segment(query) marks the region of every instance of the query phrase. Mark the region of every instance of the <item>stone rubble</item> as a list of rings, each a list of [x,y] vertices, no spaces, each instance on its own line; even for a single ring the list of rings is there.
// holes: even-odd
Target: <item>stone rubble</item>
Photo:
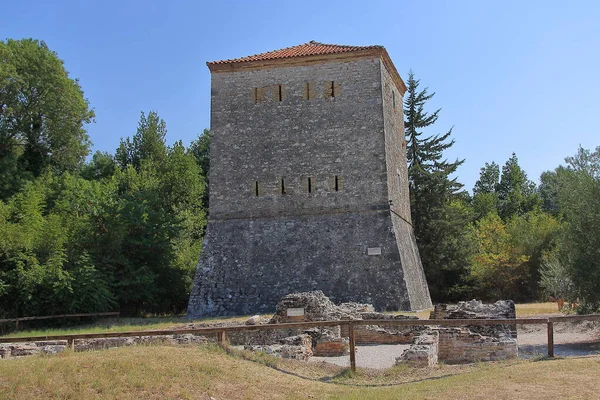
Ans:
[[[412,344],[396,360],[397,364],[405,364],[415,367],[429,367],[437,364],[438,360],[451,364],[478,361],[490,361],[517,357],[516,334],[512,336],[514,325],[461,327],[457,328],[427,327],[423,326],[361,325],[354,328],[356,344]],[[227,333],[227,339],[231,345],[243,345],[246,350],[266,353],[278,357],[305,360],[312,356],[338,357],[349,354],[348,328],[337,326],[317,327],[306,329],[288,329],[233,331]],[[257,325],[292,322],[359,320],[419,320],[415,316],[394,315],[375,312],[372,305],[356,303],[345,303],[337,306],[321,291],[293,293],[283,297],[277,304],[277,310],[271,319],[255,315],[249,318],[244,324],[253,326]],[[449,319],[515,318],[514,302],[508,300],[487,304],[475,300],[452,306],[437,304],[430,318]],[[209,339],[191,334],[175,334],[170,335],[131,337],[122,337],[75,340],[75,351],[94,350],[150,343],[186,344],[206,343]],[[36,354],[56,354],[68,348],[67,340],[24,343],[0,344],[0,358],[19,357]],[[238,322],[221,322],[209,324],[205,323],[185,325],[182,329],[207,327],[226,327],[238,325]],[[289,314],[288,309],[296,309]]]

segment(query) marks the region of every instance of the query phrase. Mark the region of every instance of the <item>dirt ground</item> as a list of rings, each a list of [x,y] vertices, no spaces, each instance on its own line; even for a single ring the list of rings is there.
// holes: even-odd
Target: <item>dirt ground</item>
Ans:
[[[596,354],[600,354],[600,321],[583,321],[579,322],[570,322],[554,323],[554,353],[556,357],[577,356],[582,356]],[[530,358],[547,354],[547,327],[544,325],[519,325],[517,328],[518,334],[519,356],[522,358]],[[542,318],[555,316],[559,316],[562,314],[548,314],[536,316]]]

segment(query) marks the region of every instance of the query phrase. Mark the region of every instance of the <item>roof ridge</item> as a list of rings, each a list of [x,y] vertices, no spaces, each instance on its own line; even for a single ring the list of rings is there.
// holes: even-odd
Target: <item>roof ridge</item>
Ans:
[[[307,56],[335,54],[372,49],[381,49],[384,47],[379,45],[363,46],[342,45],[322,43],[312,40],[309,42],[276,50],[269,51],[248,56],[238,58],[209,62],[206,65],[224,64],[239,63],[255,61],[261,61],[292,58]]]

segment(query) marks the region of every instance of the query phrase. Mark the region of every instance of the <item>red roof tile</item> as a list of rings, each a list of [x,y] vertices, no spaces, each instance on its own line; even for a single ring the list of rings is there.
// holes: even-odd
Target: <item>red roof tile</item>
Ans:
[[[357,51],[373,49],[383,49],[383,46],[352,46],[320,43],[313,41],[307,43],[278,50],[267,52],[245,57],[211,62],[207,62],[207,65],[225,64],[249,62],[292,58],[297,57],[346,53]]]

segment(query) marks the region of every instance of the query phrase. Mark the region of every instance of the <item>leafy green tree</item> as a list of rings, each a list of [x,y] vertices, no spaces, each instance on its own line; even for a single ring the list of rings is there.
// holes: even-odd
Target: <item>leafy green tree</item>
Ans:
[[[48,167],[57,172],[77,170],[83,163],[85,157],[89,152],[90,142],[83,125],[92,122],[95,113],[90,108],[77,79],[70,78],[57,54],[51,51],[44,42],[31,39],[0,41],[0,176],[2,183],[0,197],[6,199],[18,189],[23,181],[37,177]]]
[[[476,296],[490,300],[507,299],[512,299],[516,301],[532,301],[538,298],[538,282],[540,278],[539,271],[544,253],[553,250],[556,246],[556,239],[560,229],[560,225],[558,221],[547,213],[536,210],[523,215],[515,215],[509,221],[505,222],[494,212],[488,214],[476,222],[472,227],[473,242],[478,246],[470,262],[470,280],[474,287]]]
[[[121,141],[120,145],[116,152],[115,159],[117,163],[121,168],[125,168],[130,164],[139,171],[144,160],[159,164],[165,161],[167,150],[165,140],[167,131],[166,124],[158,115],[155,111],[150,111],[147,116],[142,111],[136,134],[131,139],[127,138]]]
[[[539,284],[547,296],[557,299],[564,299],[569,303],[573,303],[577,301],[576,290],[570,275],[570,272],[568,266],[561,262],[558,254],[554,251],[550,252],[545,252],[542,258],[542,262],[540,270],[540,279]]]
[[[453,175],[464,160],[449,162],[445,159],[443,153],[455,143],[450,138],[452,129],[442,135],[434,135],[426,136],[424,130],[432,125],[437,121],[440,110],[429,113],[425,110],[426,103],[433,97],[434,93],[429,94],[427,89],[419,89],[420,82],[410,71],[407,82],[407,91],[404,103],[405,125],[412,221],[419,250],[433,299],[438,301],[445,300],[450,296],[457,293],[456,287],[461,285],[461,277],[465,275],[470,246],[465,239],[468,225],[472,217],[467,205],[461,202],[465,196],[458,191],[463,187]]]
[[[561,261],[567,265],[580,303],[579,312],[600,311],[600,232],[599,228],[600,222],[600,146],[593,151],[580,148],[575,156],[566,158],[567,165],[559,175],[558,200],[559,206],[565,220],[565,227],[561,240]]]
[[[473,206],[476,218],[478,220],[492,212],[497,212],[499,202],[497,190],[500,182],[500,167],[493,161],[490,165],[486,162],[484,167],[481,168],[480,173],[480,178],[477,180],[473,189]]]
[[[90,180],[97,180],[110,178],[114,175],[116,168],[116,164],[113,156],[106,152],[96,151],[93,156],[92,160],[83,167],[80,174],[84,178]]]
[[[203,198],[203,205],[207,211],[209,207],[209,183],[210,161],[210,145],[211,137],[209,129],[204,129],[203,133],[198,138],[190,144],[189,151],[194,157],[201,170],[202,175],[206,184],[206,189]]]

